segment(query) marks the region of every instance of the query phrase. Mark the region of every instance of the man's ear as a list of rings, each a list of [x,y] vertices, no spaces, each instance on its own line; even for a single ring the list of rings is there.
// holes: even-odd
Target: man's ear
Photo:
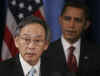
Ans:
[[[86,23],[84,28],[85,30],[88,29],[91,23],[91,21],[89,19]]]
[[[18,49],[19,46],[19,37],[15,37],[14,39],[15,45]]]
[[[59,16],[59,24],[62,24],[62,16]]]
[[[49,41],[46,41],[45,43],[44,50],[46,51],[47,50],[49,45]]]

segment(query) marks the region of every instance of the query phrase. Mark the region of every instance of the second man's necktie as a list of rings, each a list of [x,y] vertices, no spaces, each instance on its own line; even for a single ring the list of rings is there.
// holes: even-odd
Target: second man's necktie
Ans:
[[[75,47],[71,46],[69,49],[68,62],[67,62],[70,72],[77,72],[78,71],[76,58],[74,54],[73,53],[75,49]]]

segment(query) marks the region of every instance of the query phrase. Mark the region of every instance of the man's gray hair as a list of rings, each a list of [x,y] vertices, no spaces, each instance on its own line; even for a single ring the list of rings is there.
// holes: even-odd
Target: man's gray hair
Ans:
[[[26,26],[28,26],[28,24],[31,24],[36,23],[41,24],[45,31],[46,35],[46,40],[49,40],[50,42],[50,30],[46,22],[42,19],[38,17],[31,15],[33,16],[28,16],[26,17],[20,22],[15,31],[15,37],[19,35],[22,28]]]

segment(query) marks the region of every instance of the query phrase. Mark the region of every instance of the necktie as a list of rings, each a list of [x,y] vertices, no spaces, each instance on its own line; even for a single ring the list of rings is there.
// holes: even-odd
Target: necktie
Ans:
[[[29,71],[29,75],[27,76],[34,76],[34,73],[35,69],[33,68]]]
[[[76,58],[73,53],[75,49],[75,47],[71,46],[69,49],[68,61],[68,65],[70,72],[77,72],[78,67],[77,69],[77,63]]]

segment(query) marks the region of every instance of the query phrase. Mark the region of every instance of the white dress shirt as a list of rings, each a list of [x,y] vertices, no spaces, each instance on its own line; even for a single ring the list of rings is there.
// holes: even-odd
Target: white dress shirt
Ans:
[[[79,61],[80,53],[80,38],[78,41],[71,45],[68,41],[65,40],[63,36],[61,36],[61,41],[64,51],[64,53],[66,57],[66,61],[68,61],[69,48],[70,46],[74,46],[75,48],[74,52],[74,56],[75,56],[77,61],[77,65],[79,65]]]
[[[37,64],[33,66],[32,66],[26,62],[21,55],[20,53],[19,56],[19,57],[21,64],[24,74],[24,76],[27,76],[28,73],[31,69],[33,67],[36,71],[34,74],[34,76],[39,76],[40,72],[40,58]]]

